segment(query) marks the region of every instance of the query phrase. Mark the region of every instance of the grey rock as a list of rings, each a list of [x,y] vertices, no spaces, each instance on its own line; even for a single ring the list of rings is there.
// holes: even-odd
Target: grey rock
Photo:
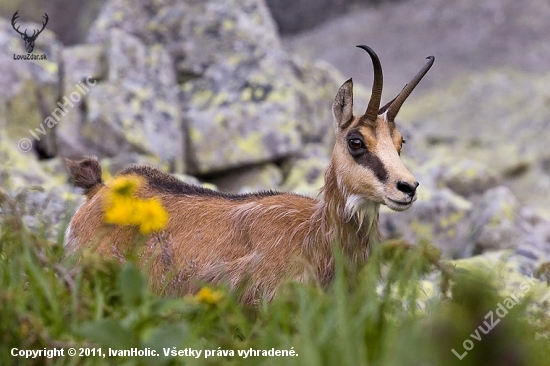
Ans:
[[[39,161],[33,153],[23,153],[17,149],[17,142],[0,137],[0,191],[0,195],[6,195],[18,204],[18,210],[17,214],[21,216],[26,224],[36,232],[42,232],[48,240],[56,242],[73,212],[80,197],[70,194],[71,190],[67,183],[67,174],[63,162],[59,159],[52,159]],[[2,205],[4,210],[11,205]],[[0,207],[0,217],[3,217],[2,212]]]
[[[297,118],[297,127],[302,137],[303,142],[307,143],[316,142],[321,142],[331,149],[334,144],[334,127],[332,116],[331,104],[339,87],[345,82],[346,78],[335,68],[330,64],[320,61],[314,63],[306,61],[297,56],[293,56],[292,60],[298,82],[296,82],[297,93],[299,106]],[[364,95],[364,92],[360,86],[356,86],[354,91],[359,107],[363,104],[361,99]]]
[[[26,189],[21,191],[17,199],[25,209],[23,216],[25,224],[32,230],[36,232],[41,232],[47,240],[56,243],[61,244],[63,240],[63,235],[69,222],[71,217],[78,207],[84,200],[84,196],[71,194],[71,190],[68,185],[64,185],[46,190],[40,189]]]
[[[252,68],[246,71],[244,63],[239,67],[238,75],[230,75],[235,71],[222,66],[217,70],[211,67],[202,78],[187,83],[182,87],[181,100],[184,108],[184,121],[187,127],[188,141],[188,171],[192,174],[204,174],[277,159],[297,152],[301,145],[301,138],[297,128],[297,119],[299,104],[293,87],[291,74],[280,69],[276,60],[267,58],[260,61],[259,69]],[[218,79],[219,73],[226,76]]]
[[[334,65],[346,76],[360,77],[359,82],[369,86],[372,79],[370,66],[365,60],[355,56],[349,45],[367,44],[378,52],[384,69],[385,90],[390,98],[398,93],[422,65],[423,56],[436,55],[437,62],[412,96],[418,96],[434,87],[442,87],[455,78],[475,72],[484,72],[496,67],[538,74],[548,72],[547,62],[550,52],[550,46],[547,41],[548,25],[550,21],[550,3],[536,0],[526,0],[519,3],[513,0],[488,0],[484,1],[468,0],[449,2],[445,0],[409,0],[373,7],[355,7],[344,16],[325,22],[316,28],[291,37],[285,37],[284,42],[291,51],[308,59],[321,59]]]
[[[37,233],[48,241],[52,243],[62,244],[63,234],[72,215],[78,206],[84,200],[83,196],[78,196],[71,193],[71,189],[66,185],[46,189],[36,186],[29,186],[12,191],[5,191],[0,187],[0,200],[4,201],[0,209],[0,220],[10,215],[14,215],[21,218],[24,224],[29,228],[32,233]]]
[[[548,141],[546,132],[549,120],[546,112],[549,89],[550,74],[535,75],[507,70],[495,70],[486,73],[469,75],[453,82],[445,90],[435,92],[410,102],[402,116],[417,126],[417,139],[425,141],[417,146],[433,157],[453,157],[455,161],[473,160],[491,168],[496,179],[499,175],[503,178],[502,182],[510,186],[520,200],[535,207],[539,213],[549,215],[547,191],[550,187],[550,174],[544,170],[545,149]],[[472,194],[477,190],[472,186]],[[451,171],[454,164],[448,166]]]
[[[499,186],[488,191],[482,196],[479,202],[475,204],[475,209],[472,214],[472,233],[471,240],[474,246],[474,255],[488,250],[509,249],[517,248],[520,245],[523,232],[519,224],[519,218],[520,206],[518,201],[509,188],[503,186]]]
[[[60,90],[59,74],[61,55],[61,45],[53,33],[46,28],[37,39],[32,55],[37,56],[46,54],[46,60],[13,60],[21,55],[26,56],[25,43],[13,29],[9,21],[0,18],[0,47],[4,50],[0,56],[0,83],[2,87],[0,94],[0,130],[15,141],[25,138],[31,140],[33,147],[32,152],[37,152],[45,157],[55,156],[56,150],[55,135],[52,131],[57,124],[58,120],[45,121],[55,108]],[[40,29],[41,24],[19,22],[20,29]]]
[[[307,0],[303,1],[281,0],[266,0],[272,14],[277,24],[281,34],[291,34],[311,28],[322,22],[341,14],[344,13],[351,2],[350,0]]]
[[[498,173],[481,163],[473,160],[460,160],[445,169],[441,178],[442,183],[455,192],[465,197],[476,194],[480,194],[498,185],[501,180],[501,178]]]
[[[290,191],[311,196],[316,196],[319,192],[320,188],[324,185],[324,172],[330,161],[331,152],[329,147],[322,143],[310,143],[305,145],[299,154],[286,160],[283,164],[283,170],[285,178],[281,188],[286,191]]]
[[[492,251],[507,250],[516,250],[519,256],[532,267],[545,258],[550,259],[550,251],[546,248],[550,240],[550,225],[547,220],[529,210],[522,209],[517,199],[508,187],[498,186],[488,190],[479,197],[473,197],[471,201],[465,199],[446,188],[434,190],[430,193],[424,192],[410,209],[401,213],[392,212],[385,208],[381,209],[380,224],[381,235],[386,238],[403,238],[414,244],[424,240],[441,249],[445,258],[463,258]]]
[[[93,148],[83,137],[81,133],[87,117],[86,113],[87,107],[87,95],[90,90],[97,86],[96,81],[106,80],[107,71],[107,62],[104,49],[99,45],[80,45],[76,46],[63,48],[63,78],[62,93],[63,97],[70,98],[72,92],[81,94],[81,100],[74,103],[74,106],[66,106],[67,111],[63,119],[58,125],[56,130],[59,155],[64,157],[77,158],[94,153]],[[66,101],[62,99],[62,105]]]
[[[411,208],[403,212],[394,212],[382,206],[379,222],[380,232],[384,238],[403,238],[412,243],[417,243],[421,241],[425,241],[441,249],[444,258],[461,258],[471,255],[471,247],[469,243],[472,224],[470,218],[473,204],[448,189],[441,189],[430,193],[426,192],[415,202]]]
[[[36,185],[43,185],[51,187],[51,178],[42,168],[35,155],[31,153],[23,153],[18,150],[16,141],[0,135],[0,161],[3,161],[0,165],[0,186],[9,191],[13,191],[21,189],[25,187]]]
[[[135,152],[158,157],[160,163],[169,165],[171,170],[183,171],[184,151],[184,142],[181,124],[181,115],[178,105],[178,88],[171,58],[160,45],[146,46],[137,38],[113,28],[106,50],[108,69],[105,82],[101,80],[91,88],[85,98],[86,112],[79,134],[87,154],[97,154],[101,156],[115,156],[120,153]]]
[[[147,45],[158,43],[164,44],[173,59],[180,81],[184,81],[188,76],[201,75],[211,66],[230,56],[255,54],[256,59],[278,52],[280,47],[275,25],[264,2],[260,0],[238,1],[234,0],[186,1],[164,0],[159,1],[143,0],[136,1],[120,0],[107,1],[90,31],[89,41],[93,43],[104,43],[109,37],[109,30],[115,28],[120,29],[139,38]]]
[[[292,58],[282,49],[274,23],[264,1],[248,0],[243,2],[214,0],[203,2],[190,1],[178,2],[167,0],[155,2],[144,0],[130,3],[126,0],[114,0],[107,3],[90,32],[89,41],[97,43],[107,42],[112,29],[120,29],[149,46],[162,43],[172,59],[180,87],[179,95],[186,133],[186,172],[203,175],[280,159],[297,153],[303,141],[318,141],[327,137],[327,124],[330,124],[330,103],[338,87],[331,75],[334,69],[312,65]]]

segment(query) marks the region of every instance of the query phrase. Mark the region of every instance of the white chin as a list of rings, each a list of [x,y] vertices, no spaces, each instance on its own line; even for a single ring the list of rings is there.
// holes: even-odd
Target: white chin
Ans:
[[[388,198],[385,199],[385,204],[391,209],[397,211],[402,211],[406,210],[412,206],[413,201],[407,202],[401,202],[392,200]]]

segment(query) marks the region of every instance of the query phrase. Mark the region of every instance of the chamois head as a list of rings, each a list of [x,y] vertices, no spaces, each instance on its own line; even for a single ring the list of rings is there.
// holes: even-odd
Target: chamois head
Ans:
[[[408,96],[431,67],[435,59],[432,55],[421,71],[403,89],[395,98],[380,108],[383,80],[382,70],[378,56],[371,48],[362,45],[358,47],[368,52],[372,60],[374,69],[374,78],[371,97],[364,115],[353,117],[353,84],[351,79],[345,82],[338,91],[332,107],[333,116],[336,126],[336,143],[333,155],[333,166],[336,171],[340,189],[345,190],[347,196],[359,200],[358,204],[368,201],[386,205],[394,210],[401,211],[409,208],[416,199],[416,189],[419,184],[411,173],[405,167],[399,157],[404,139],[396,127],[394,120],[402,105]]]

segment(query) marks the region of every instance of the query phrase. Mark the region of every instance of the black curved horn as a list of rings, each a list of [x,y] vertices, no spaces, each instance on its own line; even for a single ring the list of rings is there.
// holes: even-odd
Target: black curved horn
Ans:
[[[374,77],[371,96],[367,109],[363,117],[371,121],[375,121],[377,117],[380,105],[383,85],[383,75],[381,65],[378,57],[376,53],[369,47],[365,45],[359,45],[355,46],[362,49],[366,51],[370,56],[372,60],[374,72]]]
[[[417,74],[403,89],[389,106],[387,109],[387,120],[392,121],[394,120],[402,105],[414,89],[432,66],[435,60],[435,56],[430,56],[426,58],[429,60],[421,70]]]

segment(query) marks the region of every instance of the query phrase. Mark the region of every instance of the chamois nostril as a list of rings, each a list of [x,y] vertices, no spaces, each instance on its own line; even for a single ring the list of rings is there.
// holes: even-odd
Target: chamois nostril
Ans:
[[[407,182],[402,181],[398,181],[397,184],[397,189],[402,192],[409,195],[409,196],[413,196],[415,192],[415,191],[419,184],[418,182],[414,182],[414,184],[411,184]]]

